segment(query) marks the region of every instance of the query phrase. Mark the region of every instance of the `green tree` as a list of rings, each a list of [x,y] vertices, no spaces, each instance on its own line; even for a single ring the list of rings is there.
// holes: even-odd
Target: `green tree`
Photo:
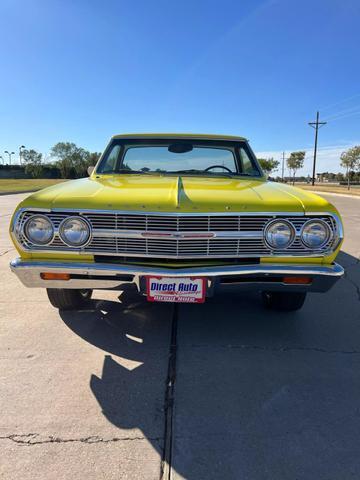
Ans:
[[[272,157],[267,159],[263,158],[259,158],[258,160],[263,171],[268,175],[277,170],[280,164],[280,162],[276,160],[275,161]]]
[[[346,168],[346,172],[348,184],[348,190],[350,190],[350,180],[351,172],[354,172],[356,169],[360,169],[360,146],[354,146],[341,154],[340,159],[342,167]]]
[[[56,159],[56,164],[60,171],[62,178],[77,178],[86,176],[88,166],[94,164],[97,153],[93,153],[93,154],[71,142],[59,142],[51,148],[51,156]]]
[[[85,163],[86,173],[89,166],[95,166],[101,155],[101,153],[97,152],[87,152],[87,157],[86,155]]]
[[[299,151],[295,152],[292,152],[287,160],[287,166],[293,179],[293,186],[295,182],[295,177],[296,173],[299,169],[303,168],[305,155],[305,151]]]
[[[343,182],[345,179],[344,175],[342,175],[344,174],[340,172],[336,174],[336,181],[341,182]]]
[[[88,164],[88,166],[95,166],[101,155],[101,153],[97,152],[87,152],[88,154],[86,160]]]
[[[24,166],[25,164],[25,173],[30,175],[34,178],[40,178],[43,173],[42,154],[33,149],[26,149],[21,152]]]

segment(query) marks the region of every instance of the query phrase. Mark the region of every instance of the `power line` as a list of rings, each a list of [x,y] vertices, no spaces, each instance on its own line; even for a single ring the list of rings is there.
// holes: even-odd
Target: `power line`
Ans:
[[[333,122],[334,121],[335,121],[350,117],[356,115],[360,114],[360,110],[352,112],[351,112],[344,114],[338,115],[332,118],[326,120]]]
[[[328,116],[325,116],[327,121],[333,120],[341,116],[343,116],[352,115],[355,111],[355,113],[359,111],[360,107],[360,105],[356,105],[356,106],[344,109],[345,110],[341,110]]]
[[[332,104],[328,105],[324,107],[322,107],[322,111],[331,109],[332,108],[336,106],[340,105],[356,98],[360,97],[360,93],[353,95],[349,97],[347,97],[342,100]]]
[[[315,129],[315,141],[314,146],[313,167],[312,184],[314,187],[315,181],[315,176],[316,162],[317,150],[318,132],[319,128],[320,128],[328,122],[319,122],[319,111],[317,111],[316,120],[315,122],[310,122],[308,123],[311,127]]]

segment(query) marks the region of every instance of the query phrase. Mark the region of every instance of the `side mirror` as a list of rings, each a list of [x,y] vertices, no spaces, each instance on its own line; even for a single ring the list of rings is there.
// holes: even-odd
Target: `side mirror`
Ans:
[[[90,177],[93,172],[95,167],[94,166],[90,166],[87,168],[87,172]]]

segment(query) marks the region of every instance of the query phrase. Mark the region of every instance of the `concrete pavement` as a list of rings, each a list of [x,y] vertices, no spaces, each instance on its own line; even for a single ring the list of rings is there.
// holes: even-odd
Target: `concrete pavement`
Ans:
[[[347,275],[327,294],[309,294],[303,309],[295,313],[276,313],[263,310],[256,295],[224,295],[212,299],[202,306],[182,305],[178,329],[178,356],[175,395],[175,424],[173,432],[173,479],[194,479],[260,480],[264,479],[331,480],[360,478],[360,416],[359,403],[360,381],[359,373],[360,357],[360,199],[330,198],[339,209],[345,222],[346,238],[338,261],[347,268]]]
[[[345,222],[346,238],[339,261],[347,267],[347,275],[327,295],[311,294],[300,312],[277,314],[263,310],[258,295],[237,295],[231,292],[218,296],[201,306],[183,305],[179,306],[175,395],[172,435],[172,479],[263,479],[334,480],[360,477],[359,361],[360,357],[360,199],[333,197],[328,199],[339,208]],[[165,392],[173,306],[164,304],[149,304],[142,298],[129,292],[120,295],[115,292],[96,292],[95,308],[84,312],[60,314],[49,305],[45,291],[23,287],[9,270],[8,262],[16,254],[6,232],[11,212],[24,195],[0,196],[0,327],[1,341],[0,442],[1,448],[0,479],[159,479],[164,442]]]
[[[0,303],[1,352],[0,431],[1,456],[0,465],[0,477],[7,480],[60,479],[159,479],[164,431],[164,394],[169,345],[169,328],[173,306],[164,304],[150,304],[137,296],[125,295],[119,303],[119,292],[102,292],[94,297],[104,299],[91,311],[60,315],[49,303],[44,290],[23,288],[9,270],[8,262],[16,254],[6,232],[11,212],[22,195],[0,197],[1,220],[0,267],[1,276]]]

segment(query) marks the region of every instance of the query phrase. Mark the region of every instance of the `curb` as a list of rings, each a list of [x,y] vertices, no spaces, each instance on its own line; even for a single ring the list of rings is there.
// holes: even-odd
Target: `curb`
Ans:
[[[33,190],[18,191],[8,192],[0,192],[0,196],[11,195],[27,193],[30,193],[35,192],[41,190],[41,188]]]

